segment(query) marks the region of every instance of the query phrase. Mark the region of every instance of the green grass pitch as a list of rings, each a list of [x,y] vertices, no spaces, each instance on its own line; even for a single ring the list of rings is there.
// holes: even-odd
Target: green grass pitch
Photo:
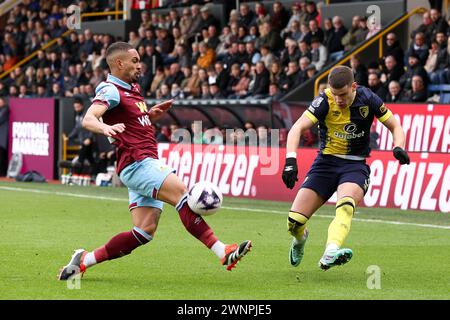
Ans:
[[[310,233],[303,262],[297,269],[288,264],[289,235],[286,230],[286,217],[290,203],[226,198],[222,209],[218,214],[205,218],[221,241],[229,243],[252,239],[253,249],[232,272],[227,272],[214,255],[185,231],[174,209],[169,206],[165,207],[155,239],[147,245],[137,249],[129,256],[95,266],[86,272],[78,289],[68,288],[67,283],[56,279],[59,268],[67,262],[74,249],[82,247],[90,250],[103,244],[117,233],[131,229],[126,188],[81,187],[41,184],[0,182],[0,264],[3,270],[0,274],[0,299],[118,299],[221,300],[234,299],[238,300],[349,299],[450,299],[450,262],[449,255],[450,233],[450,215],[443,213],[364,208],[358,208],[346,245],[354,250],[353,259],[347,265],[324,272],[316,266],[323,252],[328,226],[334,214],[333,206],[325,206],[308,222]],[[373,273],[367,272],[370,265],[380,269],[379,289],[369,289]]]

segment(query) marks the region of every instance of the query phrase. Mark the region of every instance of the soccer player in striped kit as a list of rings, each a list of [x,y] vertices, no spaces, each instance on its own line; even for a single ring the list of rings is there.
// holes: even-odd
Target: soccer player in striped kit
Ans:
[[[329,227],[325,251],[319,262],[319,267],[324,270],[347,263],[352,257],[353,251],[342,246],[350,230],[351,222],[355,209],[366,193],[369,185],[370,168],[364,160],[369,156],[370,128],[375,116],[392,132],[394,145],[393,154],[400,164],[409,164],[409,157],[405,149],[405,136],[402,127],[380,98],[369,89],[356,84],[352,70],[345,66],[338,66],[331,70],[328,79],[328,89],[314,99],[310,106],[296,122],[288,134],[286,160],[282,178],[287,188],[293,189],[297,180],[297,150],[301,134],[319,122],[320,151],[295,198],[288,216],[287,227],[293,238],[289,253],[289,261],[292,266],[298,266],[303,258],[305,245],[308,235],[306,224],[309,218],[337,191],[336,215]]]
[[[100,83],[96,89],[96,95],[83,120],[83,126],[90,131],[107,136],[117,146],[117,172],[122,182],[129,188],[129,205],[133,226],[131,230],[115,235],[104,245],[90,252],[83,249],[76,250],[68,264],[60,270],[59,280],[67,280],[79,273],[84,273],[86,269],[96,264],[130,254],[134,249],[151,241],[157,228],[164,202],[175,207],[187,231],[215,253],[227,270],[231,270],[250,249],[252,241],[246,240],[239,245],[235,244],[228,245],[221,242],[201,216],[194,213],[187,204],[188,190],[182,181],[175,175],[174,170],[158,160],[157,141],[152,123],[158,120],[171,107],[173,99],[148,108],[136,82],[140,76],[141,67],[139,54],[132,46],[124,42],[115,42],[106,50],[106,59],[111,72],[105,82]]]

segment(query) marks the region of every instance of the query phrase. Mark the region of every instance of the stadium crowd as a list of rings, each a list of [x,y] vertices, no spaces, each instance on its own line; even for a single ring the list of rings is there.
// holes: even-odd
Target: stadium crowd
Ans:
[[[185,99],[219,99],[270,98],[276,101],[293,89],[312,78],[331,63],[377,33],[381,28],[377,21],[355,15],[349,25],[340,16],[324,17],[322,25],[321,6],[312,1],[299,1],[288,7],[276,0],[270,8],[259,2],[251,5],[241,1],[239,8],[231,9],[224,23],[212,13],[207,1],[167,1],[168,13],[163,15],[157,10],[142,10],[138,29],[129,32],[126,39],[116,38],[109,34],[97,34],[88,29],[58,39],[57,44],[46,50],[40,50],[41,46],[68,31],[66,9],[70,1],[25,0],[8,14],[5,27],[0,32],[0,73],[12,71],[0,81],[0,96],[23,97],[70,97],[89,99],[93,97],[95,87],[107,77],[108,69],[105,58],[106,48],[114,41],[121,40],[131,43],[140,54],[142,63],[142,76],[139,82],[146,98],[167,99],[176,96]],[[395,32],[387,34],[384,58],[365,65],[358,56],[352,56],[350,63],[358,83],[369,87],[387,102],[423,102],[430,99],[426,85],[449,83],[450,47],[449,24],[439,9],[434,8],[423,14],[423,22],[411,35],[411,46],[402,48]],[[81,12],[98,12],[114,10],[115,0],[79,1]],[[24,66],[12,68],[21,59],[37,51],[37,56]],[[165,129],[159,136],[161,142],[170,137],[170,130]],[[306,139],[305,145],[315,145],[318,139]]]
[[[97,84],[104,80],[108,72],[104,55],[108,45],[117,40],[127,41],[137,49],[142,59],[142,76],[140,82],[144,95],[150,98],[167,99],[180,93],[180,99],[210,99],[272,98],[277,101],[285,94],[313,77],[331,62],[336,60],[379,31],[382,26],[361,16],[354,16],[349,26],[339,17],[325,18],[321,26],[321,11],[314,1],[299,1],[288,8],[276,0],[271,9],[258,2],[252,7],[246,3],[241,3],[238,9],[232,9],[224,26],[211,12],[208,5],[192,4],[188,1],[182,1],[187,6],[172,9],[166,14],[145,10],[141,12],[141,20],[138,28],[129,32],[127,39],[117,39],[108,34],[95,34],[89,29],[60,38],[56,46],[46,50],[38,50],[42,45],[67,31],[66,6],[60,1],[26,0],[9,13],[5,29],[1,32],[0,61],[0,73],[9,70],[22,58],[37,50],[37,56],[30,63],[15,69],[0,82],[0,95],[23,97],[48,97],[77,96],[91,98]],[[356,55],[350,62],[358,83],[371,87],[387,102],[407,101],[411,102],[426,101],[428,97],[426,87],[428,83],[447,83],[449,75],[448,23],[437,8],[424,13],[423,24],[413,33],[411,47],[403,50],[394,32],[386,36],[386,51],[383,59],[364,66]],[[106,11],[112,9],[113,4],[106,1],[80,1],[82,12]]]

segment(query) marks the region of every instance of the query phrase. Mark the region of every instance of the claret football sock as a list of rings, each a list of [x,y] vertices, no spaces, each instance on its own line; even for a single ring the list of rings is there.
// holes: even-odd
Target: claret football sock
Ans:
[[[151,236],[144,231],[137,227],[135,227],[130,231],[121,233],[117,235],[110,239],[108,243],[101,247],[96,249],[92,252],[87,253],[83,260],[83,264],[88,267],[101,262],[118,258],[131,253],[135,249],[140,246],[145,244],[152,240],[152,236]]]
[[[176,209],[179,213],[180,218],[187,231],[192,235],[199,240],[206,246],[210,249],[218,240],[213,231],[200,215],[193,212],[190,208],[187,203],[187,193],[179,202],[176,207]]]
[[[344,197],[336,203],[336,215],[329,227],[328,232],[327,247],[334,248],[334,246],[329,245],[334,244],[337,248],[341,247],[349,233],[351,225],[351,222],[355,208],[355,201],[350,197]]]
[[[297,243],[302,242],[304,239],[304,233],[308,219],[307,217],[299,213],[294,211],[290,211],[288,216],[287,223],[288,231],[294,238]]]

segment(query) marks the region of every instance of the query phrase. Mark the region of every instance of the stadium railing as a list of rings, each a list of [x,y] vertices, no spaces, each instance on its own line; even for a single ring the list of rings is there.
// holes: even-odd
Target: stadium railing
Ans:
[[[314,96],[317,96],[320,83],[325,77],[327,77],[333,67],[347,63],[351,58],[351,57],[360,53],[367,49],[371,45],[378,41],[378,57],[381,59],[383,56],[383,36],[390,32],[397,27],[403,23],[407,21],[413,16],[418,14],[422,14],[429,10],[423,7],[419,7],[407,13],[392,23],[388,26],[384,28],[368,40],[362,44],[358,47],[348,53],[341,59],[331,64],[321,73],[316,77],[314,84]]]
[[[74,29],[69,29],[60,36],[52,40],[40,47],[40,48],[21,60],[9,69],[0,74],[0,80],[4,78],[17,68],[25,64],[37,56],[38,52],[45,50],[56,44],[58,40],[67,36],[71,33],[76,31],[72,30]],[[90,17],[94,17],[112,15],[123,15],[126,13],[123,11],[113,11],[109,12],[102,12],[84,13],[80,15],[80,22],[85,18]]]

